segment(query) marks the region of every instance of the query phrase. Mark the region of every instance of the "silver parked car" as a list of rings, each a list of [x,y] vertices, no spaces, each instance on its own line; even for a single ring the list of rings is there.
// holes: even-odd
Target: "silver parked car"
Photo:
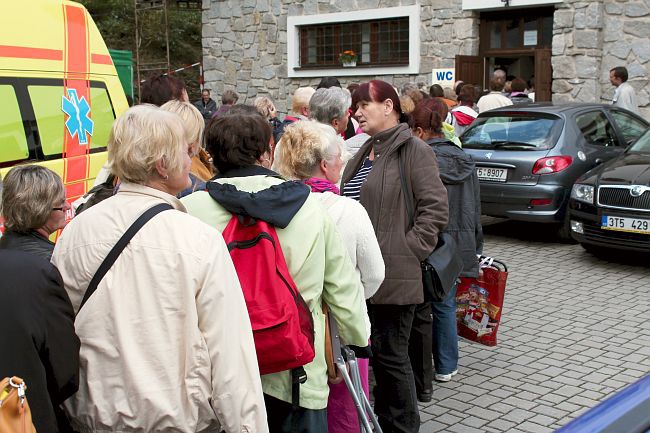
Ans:
[[[474,158],[481,187],[482,214],[532,222],[560,224],[559,234],[562,238],[569,239],[569,223],[566,209],[573,183],[581,175],[597,165],[621,154],[629,144],[638,138],[650,124],[632,112],[609,105],[595,104],[567,104],[557,105],[541,103],[515,107],[510,106],[481,113],[461,137],[464,149]]]

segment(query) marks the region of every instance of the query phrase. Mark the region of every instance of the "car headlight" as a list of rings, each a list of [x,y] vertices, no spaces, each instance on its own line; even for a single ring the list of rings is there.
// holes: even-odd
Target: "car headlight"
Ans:
[[[594,187],[590,185],[578,184],[574,184],[571,191],[571,198],[580,201],[591,204],[595,203],[594,202]]]

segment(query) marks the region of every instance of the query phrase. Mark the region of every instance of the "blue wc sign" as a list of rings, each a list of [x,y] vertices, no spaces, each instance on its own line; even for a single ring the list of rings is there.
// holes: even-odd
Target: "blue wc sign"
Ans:
[[[431,84],[438,84],[443,87],[448,87],[453,88],[455,80],[455,68],[439,68],[437,69],[432,69],[432,80]]]

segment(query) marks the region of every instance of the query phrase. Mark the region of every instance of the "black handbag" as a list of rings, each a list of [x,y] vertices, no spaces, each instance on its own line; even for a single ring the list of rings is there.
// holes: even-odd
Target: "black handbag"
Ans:
[[[440,302],[446,299],[454,283],[455,283],[463,269],[463,262],[460,256],[457,252],[456,242],[451,235],[445,232],[440,232],[438,236],[438,240],[434,251],[421,263],[422,279],[424,292],[426,301]],[[413,197],[404,174],[404,164],[401,151],[398,156],[400,179],[405,198],[405,202],[410,220],[409,228],[413,226],[414,220]]]

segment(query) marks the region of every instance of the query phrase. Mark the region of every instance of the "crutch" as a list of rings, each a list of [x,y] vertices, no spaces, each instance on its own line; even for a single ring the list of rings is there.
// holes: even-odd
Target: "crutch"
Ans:
[[[330,324],[332,339],[332,345],[334,360],[339,372],[343,379],[356,407],[360,423],[360,429],[361,433],[372,433],[373,431],[368,420],[369,415],[375,428],[375,433],[383,433],[374,414],[371,406],[362,388],[360,376],[356,357],[353,351],[345,346],[341,346],[338,328],[335,319],[331,317]],[[351,370],[348,374],[348,366]]]
[[[367,413],[375,429],[375,433],[383,433],[375,415],[372,407],[363,389],[357,360],[355,352],[347,346],[343,346],[342,349],[343,355],[350,369],[350,374],[357,393],[360,398],[362,405],[365,409],[364,413]],[[365,433],[363,429],[361,433]]]

